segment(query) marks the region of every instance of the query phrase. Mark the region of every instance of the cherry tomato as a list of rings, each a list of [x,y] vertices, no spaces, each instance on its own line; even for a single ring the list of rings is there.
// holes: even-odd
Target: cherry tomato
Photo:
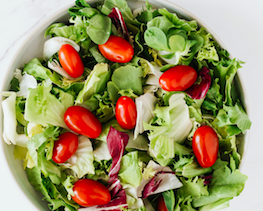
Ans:
[[[107,59],[113,62],[123,63],[127,63],[128,62],[132,59],[134,54],[134,50],[130,43],[124,39],[124,38],[113,35],[111,35],[106,43],[99,45],[98,46],[99,49],[102,55]]]
[[[100,134],[102,130],[102,126],[100,122],[94,114],[85,108],[84,108],[80,106],[70,106],[66,111],[64,115],[64,120],[67,126],[73,131],[79,134],[86,136],[90,138],[97,138]]]
[[[193,67],[184,65],[179,65],[169,69],[162,74],[159,80],[159,85],[160,83],[161,88],[167,91],[183,91],[191,87],[195,82],[197,78],[197,73]]]
[[[82,61],[81,58],[76,50],[70,45],[68,44],[66,44],[62,46],[59,51],[59,59],[60,63],[63,68],[71,77],[75,78],[79,77],[83,74],[84,70],[84,66]]]
[[[209,126],[205,125],[200,127],[195,131],[192,142],[192,146],[194,154],[196,157],[199,164],[204,168],[210,167],[216,162],[218,154],[219,144],[219,140],[217,135],[213,128]]]
[[[54,162],[59,163],[63,163],[69,159],[72,155],[74,155],[78,147],[78,136],[71,132],[67,132],[61,135],[60,135],[58,140],[54,142],[53,153],[52,158]]]
[[[85,207],[99,205],[104,205],[110,202],[111,198],[111,196],[109,190],[103,185],[97,181],[90,179],[81,179],[74,183],[73,190],[74,195],[72,197],[73,200],[78,204]]]
[[[122,128],[125,129],[130,130],[134,128],[136,124],[136,120],[137,116],[136,106],[134,102],[131,98],[126,96],[121,96],[117,101],[115,110],[116,116],[117,121]]]
[[[158,198],[157,205],[157,210],[160,211],[168,211],[168,210],[165,203],[163,196],[161,196]]]

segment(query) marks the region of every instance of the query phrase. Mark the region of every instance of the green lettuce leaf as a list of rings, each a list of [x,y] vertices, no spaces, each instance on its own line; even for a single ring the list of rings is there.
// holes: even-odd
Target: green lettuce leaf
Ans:
[[[26,147],[27,145],[28,139],[25,134],[18,134],[17,129],[17,113],[19,113],[19,117],[21,115],[20,111],[21,110],[17,111],[16,100],[16,93],[12,92],[2,92],[1,94],[9,97],[2,101],[3,117],[3,126],[4,124],[3,137],[4,141],[8,144],[12,144],[17,145],[22,147]]]
[[[61,165],[71,169],[72,170],[76,173],[78,178],[82,178],[84,175],[89,174],[95,174],[95,169],[93,163],[94,159],[93,150],[92,144],[88,137],[83,136],[79,136],[78,138],[79,142],[78,148],[74,155],[69,158],[65,163],[61,164]]]
[[[121,181],[121,182],[130,184],[134,186],[134,187],[138,187],[140,185],[142,178],[142,174],[139,166],[138,157],[138,151],[133,151],[135,152],[131,152],[123,156],[121,160],[120,169],[118,175]]]
[[[194,31],[196,30],[198,26],[196,21],[194,20],[189,21],[182,19],[178,18],[176,14],[175,13],[171,13],[166,10],[168,9],[163,8],[162,9],[158,9],[158,12],[169,20],[174,24],[176,28],[178,28],[182,29],[186,31]]]
[[[159,134],[173,139],[175,142],[182,143],[188,135],[192,128],[192,122],[189,115],[189,110],[184,99],[185,95],[181,93],[175,93],[170,97],[169,102],[169,106],[161,106],[163,107],[157,106],[153,113],[155,114],[155,118],[153,118],[150,124],[143,123],[145,130],[149,130],[150,132],[148,137],[151,141],[158,138]]]
[[[106,84],[108,81],[110,77],[110,72],[108,69],[108,64],[104,63],[98,63],[97,66],[96,64],[88,77],[85,82],[85,84],[83,88],[79,93],[75,102],[76,103],[82,103],[89,99],[94,94],[100,93],[101,92],[106,88]]]
[[[29,182],[33,185],[34,188],[39,191],[44,195],[44,199],[48,201],[49,203],[49,209],[53,211],[58,210],[60,207],[64,207],[65,210],[74,211],[79,208],[79,204],[78,206],[73,200],[68,200],[67,195],[68,194],[63,185],[57,185],[53,184],[49,178],[46,178],[42,175],[40,170],[36,167],[32,168],[33,169],[26,168],[26,172],[28,177]]]
[[[59,127],[67,128],[67,127],[64,121],[64,114],[69,106],[73,106],[74,98],[72,95],[62,91],[62,90],[55,89],[59,97],[59,98],[52,94],[51,93],[52,85],[47,86],[44,84],[42,85],[38,85],[38,87],[34,89],[29,89],[28,97],[25,106],[25,114],[24,116],[26,120],[32,122],[46,126],[49,124],[56,126],[61,126]]]
[[[163,166],[167,166],[171,161],[175,154],[174,149],[174,142],[173,138],[166,137],[166,136],[161,135],[157,137],[159,138],[153,139],[151,140],[149,148],[150,154],[151,156],[155,158],[155,159],[159,164]]]
[[[219,110],[219,112],[214,122],[218,127],[227,127],[226,130],[229,129],[229,125],[230,126],[234,126],[236,125],[243,133],[248,129],[250,128],[251,124],[251,122],[248,117],[246,113],[242,107],[240,103],[236,103],[235,106],[223,106],[223,109]]]
[[[114,7],[118,7],[121,12],[124,19],[126,23],[138,25],[139,23],[134,17],[130,8],[127,3],[127,1],[123,0],[105,0],[103,6],[102,4],[101,12],[106,15],[109,15]]]
[[[48,150],[53,152],[53,146],[54,140],[56,140],[59,134],[59,132],[58,127],[48,127],[41,133],[39,133],[33,136],[29,141],[27,145],[28,150],[33,162],[41,171],[44,175],[46,177],[50,177],[53,183],[58,184],[60,183],[61,174],[61,170],[52,162],[50,160],[52,157],[52,153],[50,157],[49,155],[48,157]]]
[[[234,197],[239,195],[242,191],[244,187],[245,181],[247,180],[247,176],[241,174],[239,170],[236,170],[232,172],[229,168],[224,162],[220,162],[220,160],[218,160],[216,164],[213,168],[218,168],[213,171],[211,183],[208,190],[210,194],[206,196],[202,196],[194,199],[193,204],[194,207],[201,207],[210,204],[218,202],[219,200],[226,199],[231,199]]]

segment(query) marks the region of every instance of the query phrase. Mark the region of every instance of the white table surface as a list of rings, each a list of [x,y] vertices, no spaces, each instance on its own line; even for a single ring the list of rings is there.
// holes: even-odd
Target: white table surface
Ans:
[[[224,209],[227,211],[259,211],[263,210],[262,203],[263,179],[262,175],[263,171],[263,139],[262,141],[263,99],[262,95],[263,89],[263,5],[263,0],[170,0],[187,10],[198,17],[214,31],[227,47],[230,53],[235,57],[246,62],[239,73],[243,80],[244,86],[248,95],[250,118],[252,121],[252,126],[250,131],[249,146],[241,172],[249,176],[244,190],[240,196],[231,201],[230,208]],[[23,42],[32,28],[38,24],[55,11],[64,6],[75,2],[72,0],[11,0],[13,1],[0,0],[0,79],[5,72],[15,52]],[[5,160],[0,160],[0,210],[7,211],[17,211],[21,210],[34,211],[35,209],[17,186],[6,164]]]

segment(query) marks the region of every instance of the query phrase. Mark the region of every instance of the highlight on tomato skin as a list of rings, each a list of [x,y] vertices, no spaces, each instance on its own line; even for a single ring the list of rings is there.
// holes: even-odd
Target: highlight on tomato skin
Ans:
[[[165,203],[163,196],[161,196],[158,198],[157,205],[157,211],[168,211],[168,210]]]
[[[86,136],[90,138],[97,138],[100,134],[102,130],[102,126],[99,120],[98,119],[92,112],[85,108],[80,106],[70,106],[66,111],[64,115],[64,121],[69,128],[73,131],[79,134]]]
[[[121,37],[113,35],[111,35],[105,44],[98,45],[99,50],[104,57],[109,60],[113,62],[121,63],[125,63],[130,62],[134,55],[134,50],[132,46],[128,41]]]
[[[120,126],[124,129],[130,130],[134,128],[136,124],[137,114],[136,105],[135,103],[130,97],[126,96],[121,96],[117,101],[115,109],[116,119]]]
[[[109,203],[111,199],[111,195],[109,191],[104,185],[97,181],[90,179],[81,179],[74,183],[73,190],[74,195],[72,197],[73,200],[78,204],[84,207],[86,207],[98,205],[104,205]]]
[[[78,136],[75,134],[71,132],[66,132],[58,137],[58,141],[57,139],[54,143],[53,152],[52,158],[55,163],[63,163],[67,161],[72,155],[74,155],[77,150],[78,146]]]
[[[196,71],[193,67],[184,65],[177,65],[165,71],[161,76],[159,80],[159,83],[162,89],[164,89],[166,91],[184,91],[192,86],[195,82],[198,76]]]
[[[213,166],[216,161],[218,156],[219,144],[219,140],[217,135],[213,128],[209,126],[205,125],[203,125],[196,130],[193,137],[192,144],[193,152],[196,157],[198,162],[201,167],[206,168]]]
[[[81,76],[84,72],[84,65],[78,53],[75,49],[74,47],[73,47],[69,44],[63,44],[59,51],[59,60],[61,65],[66,72],[73,78],[77,78]]]

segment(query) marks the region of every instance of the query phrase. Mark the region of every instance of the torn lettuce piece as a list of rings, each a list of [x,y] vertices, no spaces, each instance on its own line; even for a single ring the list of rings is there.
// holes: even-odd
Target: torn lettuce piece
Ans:
[[[45,176],[46,177],[50,177],[53,183],[58,184],[60,183],[61,173],[61,171],[59,167],[52,162],[50,161],[52,157],[53,156],[48,156],[48,151],[53,151],[53,148],[54,140],[57,140],[58,135],[59,137],[59,132],[58,127],[48,127],[41,133],[36,134],[28,141],[27,146],[30,156],[32,159],[34,163],[41,171]]]
[[[44,60],[46,61],[50,59],[55,53],[59,52],[59,51],[62,46],[62,45],[69,44],[78,52],[79,52],[80,48],[78,44],[76,44],[73,40],[62,37],[54,37],[49,39],[44,43],[43,56]]]
[[[209,193],[209,195],[196,198],[193,201],[193,206],[196,207],[201,207],[214,203],[218,202],[219,200],[226,199],[231,199],[234,197],[238,196],[242,191],[244,187],[245,181],[247,180],[247,176],[241,174],[239,170],[236,170],[232,172],[226,164],[226,162],[222,162],[219,158],[216,163],[213,167],[214,171],[212,175],[211,184],[210,184],[208,189]],[[226,201],[220,201],[223,203]]]
[[[122,157],[121,161],[120,168],[118,175],[122,183],[127,183],[135,187],[137,187],[140,185],[142,177],[142,174],[139,166],[138,157],[138,151],[135,151],[128,153]]]
[[[172,170],[168,167],[167,166],[163,167],[159,165],[152,160],[148,163],[148,164],[144,169],[143,174],[148,171],[147,176],[145,174],[139,187],[136,188],[137,194],[138,197],[147,196],[154,194],[160,193],[165,191],[173,189],[180,188],[182,185],[178,178],[177,178]]]
[[[134,139],[136,139],[138,135],[144,132],[143,122],[149,123],[150,121],[154,116],[153,111],[157,102],[157,98],[151,94],[150,93],[146,93],[135,99],[135,101],[137,113],[136,125],[134,131]]]
[[[27,145],[28,139],[26,135],[24,134],[18,134],[16,128],[17,124],[16,111],[16,93],[14,92],[2,92],[1,94],[5,96],[9,96],[4,100],[2,101],[3,117],[3,126],[4,124],[3,138],[6,143],[10,145],[11,143],[22,147],[26,147]]]
[[[251,122],[248,117],[244,110],[239,102],[234,105],[236,106],[223,106],[223,109],[219,110],[218,114],[215,120],[214,121],[213,125],[217,125],[219,127],[224,127],[225,130],[229,133],[232,127],[236,125],[240,131],[242,131],[243,134],[247,129],[249,129],[251,125]]]
[[[104,63],[97,63],[99,64],[95,65],[92,71],[86,80],[83,88],[79,93],[75,102],[77,104],[83,103],[84,102],[89,99],[94,94],[96,94],[102,92],[105,88],[107,83],[110,78],[110,72],[108,68],[108,64]]]
[[[57,185],[52,182],[49,178],[45,178],[41,172],[37,167],[31,168],[33,169],[26,168],[26,172],[28,177],[29,182],[33,185],[34,188],[42,193],[45,199],[49,202],[49,206],[50,210],[56,210],[60,208],[60,207],[64,207],[66,209],[64,210],[74,211],[78,209],[80,207],[72,200],[68,200],[68,193],[63,186],[64,185]]]
[[[126,23],[137,25],[141,24],[134,18],[134,17],[130,8],[125,0],[105,0],[103,6],[102,4],[101,12],[106,15],[109,15],[114,7],[117,7],[121,12],[124,19]]]
[[[187,21],[187,20],[182,19],[178,18],[176,14],[175,13],[171,13],[166,10],[168,9],[163,8],[162,9],[158,9],[158,12],[169,20],[174,24],[176,28],[178,28],[182,29],[186,31],[196,31],[196,30],[198,26],[196,20]]]
[[[161,107],[157,106],[153,113],[155,114],[155,118],[148,124],[144,122],[144,129],[150,131],[148,136],[150,140],[154,140],[158,138],[159,134],[173,139],[175,142],[182,143],[188,135],[192,128],[192,122],[189,115],[189,110],[184,99],[185,94],[181,93],[174,93],[169,99],[169,106],[163,106]]]
[[[19,91],[17,92],[16,93],[17,96],[21,96],[25,98],[27,98],[28,93],[28,89],[32,88],[36,88],[37,86],[37,81],[33,76],[26,73],[23,76],[20,69],[16,69],[14,73],[14,77],[18,79],[19,83]]]
[[[55,95],[51,94],[52,85],[47,86],[44,84],[41,85],[38,85],[38,87],[34,89],[30,89],[28,94],[28,98],[25,105],[25,114],[24,116],[26,120],[31,122],[45,126],[49,124],[56,126],[61,126],[59,127],[67,128],[67,127],[64,121],[64,114],[68,107],[72,106],[74,101],[74,97],[70,94],[62,91],[62,90],[57,89],[59,98],[59,100]]]
[[[152,139],[150,142],[149,151],[151,156],[162,166],[167,166],[171,161],[175,154],[174,149],[174,140],[171,138],[161,135],[157,137],[159,138]]]
[[[108,147],[106,142],[101,141],[97,141],[96,143],[95,141],[95,148],[93,152],[94,156],[94,158],[98,161],[106,160],[110,160],[111,159],[111,155],[109,153]]]
[[[69,168],[75,172],[78,178],[82,178],[84,175],[89,174],[95,174],[95,169],[93,164],[94,158],[92,144],[88,137],[84,136],[80,136],[78,137],[79,143],[78,148],[74,155],[68,159],[65,163],[61,164],[60,165],[64,166],[68,168]]]

